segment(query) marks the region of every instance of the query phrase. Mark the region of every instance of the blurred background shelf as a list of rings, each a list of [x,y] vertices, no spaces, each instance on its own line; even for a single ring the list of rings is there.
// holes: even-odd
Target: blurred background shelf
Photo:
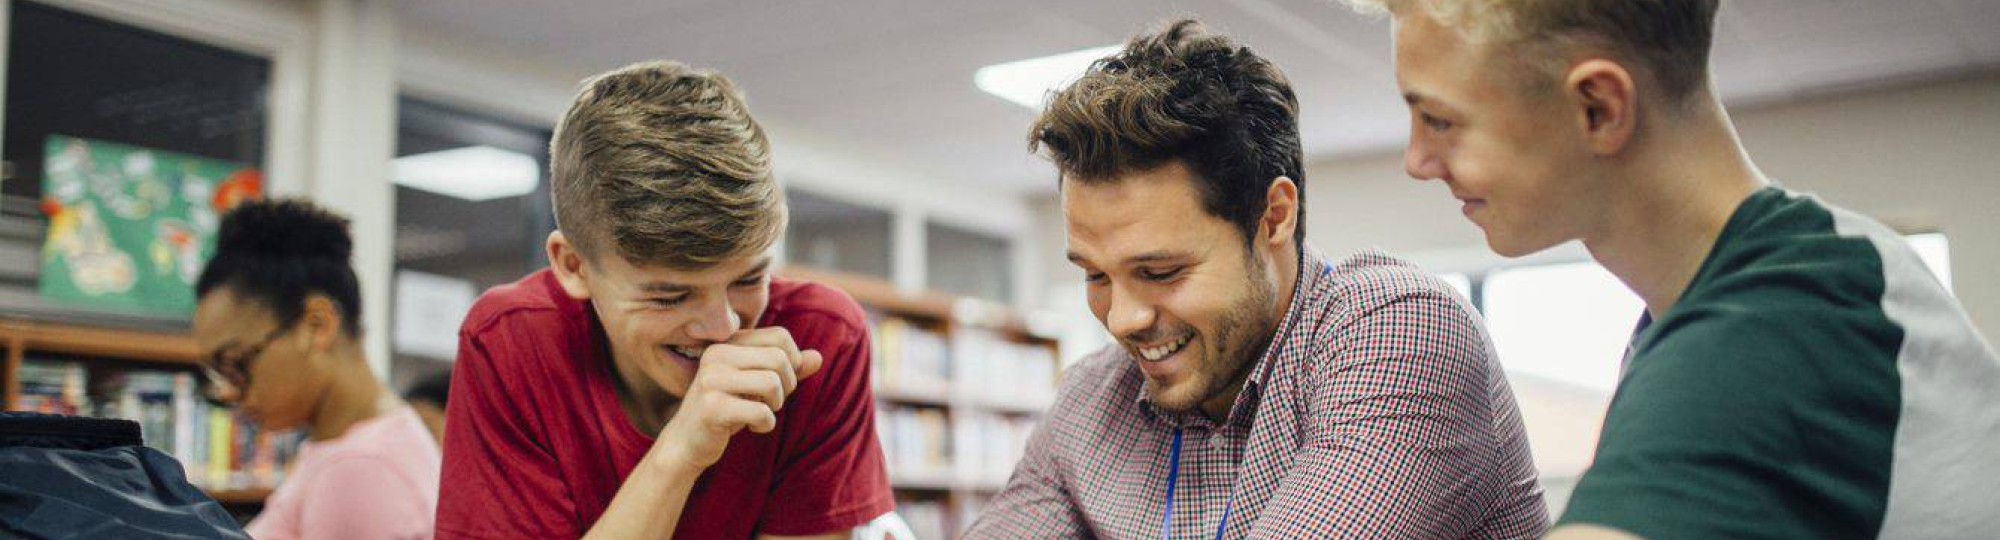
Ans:
[[[147,445],[173,456],[186,469],[191,480],[242,521],[252,517],[273,491],[268,487],[210,489],[209,485],[275,486],[296,449],[296,436],[262,433],[225,409],[214,409],[199,397],[197,348],[191,337],[184,334],[15,319],[0,320],[0,347],[4,347],[4,365],[0,365],[0,389],[4,389],[5,410],[123,418],[138,422]]]
[[[209,496],[225,506],[261,506],[274,491],[269,488],[253,488],[251,489],[229,490],[205,491]]]
[[[1058,368],[1056,340],[1030,333],[1021,317],[990,302],[935,292],[902,292],[886,281],[864,276],[803,268],[788,268],[779,272],[782,277],[820,282],[844,290],[869,312],[874,351],[872,383],[877,403],[877,424],[900,514],[918,530],[935,532],[934,537],[951,537],[975,520],[985,501],[1001,490],[1025,447],[1028,434],[1053,402]]]

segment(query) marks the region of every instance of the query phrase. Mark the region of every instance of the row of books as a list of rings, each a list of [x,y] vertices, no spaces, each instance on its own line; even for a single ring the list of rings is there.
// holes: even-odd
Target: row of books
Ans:
[[[905,479],[936,480],[940,479],[965,480],[988,486],[1004,483],[1021,459],[1036,421],[1033,417],[972,411],[958,411],[948,416],[942,408],[892,405],[877,410],[877,428],[888,467],[894,477]]]
[[[899,318],[889,317],[874,323],[874,384],[879,388],[948,388],[954,380],[962,383],[952,391],[967,391],[983,394],[977,397],[1011,400],[1051,400],[1054,393],[1057,364],[1054,349],[1044,344],[1026,343],[1008,338],[992,330],[974,327],[958,327],[947,338],[941,333]]]
[[[879,320],[873,327],[874,359],[874,385],[879,388],[924,389],[942,389],[948,386],[952,376],[949,349],[943,335],[930,329],[915,325],[903,319],[890,317]]]
[[[927,407],[890,406],[877,409],[877,429],[891,478],[949,478],[952,473],[952,434],[950,422],[943,409]]]
[[[1012,404],[1041,410],[1053,402],[1056,386],[1056,362],[1054,350],[1046,345],[1025,343],[1009,339],[993,331],[979,328],[958,328],[951,337],[951,355],[960,385],[954,390],[979,402]]]
[[[950,509],[946,502],[938,499],[912,498],[902,498],[897,501],[896,512],[909,526],[915,539],[942,539],[951,538],[957,535],[946,533],[955,531],[950,520]]]
[[[991,494],[969,494],[947,498],[938,494],[903,494],[898,496],[896,513],[909,525],[914,538],[922,540],[955,538],[963,534],[978,518],[992,499]]]
[[[195,372],[90,366],[80,362],[57,359],[29,359],[20,366],[20,397],[15,409],[41,413],[121,418],[139,422],[145,444],[179,460],[192,483],[212,491],[269,488],[279,483],[302,438],[293,433],[272,433],[244,420],[231,409],[216,407],[200,397]]]
[[[955,415],[954,447],[959,450],[955,456],[958,469],[964,477],[976,479],[985,484],[996,485],[1004,483],[1022,458],[1029,438],[1035,426],[1034,418],[979,412],[965,412]]]

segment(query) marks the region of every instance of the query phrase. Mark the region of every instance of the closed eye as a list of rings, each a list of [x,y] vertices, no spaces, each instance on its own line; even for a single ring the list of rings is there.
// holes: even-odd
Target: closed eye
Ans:
[[[1139,277],[1145,280],[1158,283],[1170,281],[1179,276],[1185,267],[1175,267],[1162,271],[1154,271],[1150,269],[1140,269],[1138,272]]]
[[[1428,113],[1419,113],[1420,121],[1429,129],[1436,132],[1441,132],[1446,131],[1453,127],[1453,123],[1447,120],[1432,115]]]

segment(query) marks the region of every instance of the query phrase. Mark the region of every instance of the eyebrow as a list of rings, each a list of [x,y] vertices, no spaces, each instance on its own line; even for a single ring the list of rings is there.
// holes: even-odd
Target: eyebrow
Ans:
[[[1188,253],[1160,250],[1140,254],[1127,258],[1122,262],[1126,264],[1156,262],[1180,259],[1188,257]],[[1079,254],[1073,251],[1067,253],[1067,259],[1073,263],[1084,263],[1084,258]]]
[[[656,294],[670,294],[685,293],[691,291],[693,287],[683,284],[657,281],[640,284],[638,288],[645,293]],[[735,279],[739,280],[763,273],[768,271],[773,262],[772,257],[766,256],[751,268]]]
[[[682,284],[666,282],[650,282],[641,284],[638,288],[643,292],[655,294],[663,294],[684,293],[690,291],[691,287]]]
[[[1426,96],[1417,92],[1405,92],[1403,95],[1406,104],[1413,106],[1418,105],[1426,99]]]
[[[766,256],[751,268],[739,276],[738,280],[746,278],[767,272],[773,263],[773,257]]]

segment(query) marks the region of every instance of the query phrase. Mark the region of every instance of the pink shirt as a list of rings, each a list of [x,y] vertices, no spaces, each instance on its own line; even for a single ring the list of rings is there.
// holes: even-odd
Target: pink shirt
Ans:
[[[440,449],[415,411],[407,406],[356,424],[339,437],[328,440],[303,444],[289,478],[272,494],[263,511],[245,530],[257,540],[314,539],[431,539],[441,471]]]

